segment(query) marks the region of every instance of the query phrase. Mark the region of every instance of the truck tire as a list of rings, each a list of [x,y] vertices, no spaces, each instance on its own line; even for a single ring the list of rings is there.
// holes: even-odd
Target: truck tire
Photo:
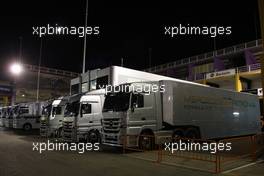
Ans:
[[[56,137],[58,138],[62,137],[62,128],[59,128],[56,133]]]
[[[93,130],[89,131],[89,132],[87,136],[87,142],[89,142],[93,144],[96,143],[100,143],[101,142],[101,138],[100,133],[96,130]]]
[[[176,128],[173,132],[172,137],[172,142],[175,142],[179,140],[184,137],[184,130],[180,128],[177,129]]]
[[[23,125],[24,132],[25,131],[30,131],[32,128],[31,124],[27,123]]]
[[[144,132],[140,135],[139,140],[139,148],[143,150],[143,151],[148,150],[152,150],[156,147],[154,147],[155,143],[154,135],[152,133],[148,132]]]
[[[185,133],[185,137],[191,139],[199,139],[200,137],[198,129],[194,128],[188,128]]]

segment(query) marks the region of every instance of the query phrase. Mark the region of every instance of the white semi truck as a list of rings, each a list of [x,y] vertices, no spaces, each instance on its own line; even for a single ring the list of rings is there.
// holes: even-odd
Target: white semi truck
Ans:
[[[40,136],[44,137],[48,137],[48,121],[50,117],[51,113],[52,105],[53,101],[51,100],[47,101],[47,104],[43,107],[42,114],[40,120]]]
[[[3,127],[3,107],[0,107],[0,127]]]
[[[93,113],[83,115],[80,113],[86,105],[81,106],[74,114],[76,114],[75,118],[73,117],[68,117],[64,118],[63,127],[63,139],[66,141],[79,141],[79,139],[84,139],[87,141],[95,141],[96,138],[100,142],[99,135],[99,129],[98,123],[91,120],[92,116],[98,121],[102,116],[101,112],[103,111],[101,106],[104,100],[103,94],[103,90],[99,90],[99,92],[93,92],[94,89],[102,89],[107,87],[111,89],[112,88],[108,86],[114,86],[125,83],[129,83],[137,81],[137,82],[146,81],[155,81],[164,79],[171,80],[176,80],[173,78],[167,77],[136,70],[131,69],[117,66],[113,66],[102,69],[99,69],[92,71],[86,76],[81,79],[85,82],[82,83],[82,87],[86,87],[85,91],[89,87],[92,92],[88,92],[87,97],[85,96],[82,97],[81,101],[88,102],[94,102],[94,97],[88,94],[96,94],[97,97],[95,103],[92,108]],[[76,103],[73,105],[76,106]],[[91,98],[91,100],[88,99]]]
[[[45,107],[46,102],[30,102],[28,103],[21,103],[13,107],[13,112],[12,110],[13,118],[13,128],[18,129],[22,129],[26,131],[30,131],[32,129],[39,129],[40,127],[40,119],[42,112],[44,105]]]
[[[66,110],[65,117],[63,123],[63,137],[64,141],[69,141],[67,142],[75,141],[79,142],[80,140],[84,140],[93,143],[101,141],[101,137],[100,133],[101,129],[102,109],[104,101],[105,91],[103,88],[98,90],[94,90],[87,93],[81,96],[79,100],[73,101],[66,106]]]
[[[12,128],[13,124],[13,119],[12,110],[12,106],[7,106],[4,110],[5,115],[4,116],[4,122],[3,120],[4,124],[4,127],[8,128]]]
[[[103,111],[102,130],[102,142],[107,145],[118,146],[123,145],[124,136],[127,136],[127,145],[141,148],[150,149],[153,144],[157,144],[161,136],[181,137],[192,138],[210,139],[255,134],[261,131],[259,101],[257,96],[249,94],[235,92],[227,90],[200,85],[180,80],[175,81],[165,80],[155,82],[146,82],[125,84],[131,88],[138,87],[159,87],[148,91],[143,91],[132,89],[130,91],[122,92],[110,93],[106,95]]]
[[[3,106],[5,107],[1,107],[1,118],[2,126],[5,127],[5,119],[7,115],[7,108],[8,110],[7,106]]]
[[[40,133],[41,136],[48,136],[61,137],[62,126],[62,122],[64,117],[64,111],[69,98],[69,96],[65,96],[54,100],[53,102],[46,107],[45,106],[45,111],[46,111],[42,116],[41,118]]]

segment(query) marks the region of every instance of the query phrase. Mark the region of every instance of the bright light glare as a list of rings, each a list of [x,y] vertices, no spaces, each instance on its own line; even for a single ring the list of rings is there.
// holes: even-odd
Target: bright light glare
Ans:
[[[239,116],[240,113],[238,112],[233,112],[234,117],[235,116]]]
[[[10,68],[11,73],[15,75],[20,75],[23,70],[22,65],[18,63],[15,63],[11,65]]]

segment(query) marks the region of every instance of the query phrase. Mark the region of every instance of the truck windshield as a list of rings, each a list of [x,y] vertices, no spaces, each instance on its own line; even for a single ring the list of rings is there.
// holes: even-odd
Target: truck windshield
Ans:
[[[19,113],[20,115],[23,114],[28,114],[29,113],[29,109],[26,107],[22,107],[19,109]]]
[[[129,105],[130,93],[125,93],[119,92],[121,93],[115,93],[107,94],[105,100],[103,110],[103,112],[114,111],[118,112],[119,111],[127,111],[129,107]]]
[[[80,104],[79,101],[75,101],[71,103],[67,103],[65,109],[64,116],[66,117],[70,117],[77,116],[79,112],[79,108]]]
[[[19,106],[15,106],[12,110],[12,114],[15,116],[18,115]]]
[[[60,106],[56,106],[58,107],[53,107],[52,110],[52,114],[53,116],[58,115],[60,115],[62,112],[62,107]]]
[[[51,111],[52,105],[53,104],[48,104],[50,105],[45,106],[42,111],[42,115],[49,116]]]

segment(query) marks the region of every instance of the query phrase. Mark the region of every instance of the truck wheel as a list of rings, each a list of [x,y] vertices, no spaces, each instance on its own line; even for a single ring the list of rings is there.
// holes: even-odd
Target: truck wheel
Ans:
[[[153,150],[154,148],[155,143],[154,136],[153,134],[147,133],[142,133],[139,138],[139,148],[145,151],[146,150]]]
[[[56,137],[58,138],[62,137],[62,128],[60,128],[57,130]]]
[[[98,131],[94,130],[93,130],[89,132],[87,136],[87,142],[89,142],[94,144],[95,143],[100,143],[101,139],[100,134]]]
[[[32,128],[31,124],[25,124],[24,123],[23,128],[25,131],[30,131]]]
[[[198,139],[199,137],[199,131],[195,128],[188,128],[185,134],[185,137],[191,139]]]
[[[175,142],[179,140],[184,137],[184,133],[183,129],[175,129],[173,132],[172,137],[172,141]]]

